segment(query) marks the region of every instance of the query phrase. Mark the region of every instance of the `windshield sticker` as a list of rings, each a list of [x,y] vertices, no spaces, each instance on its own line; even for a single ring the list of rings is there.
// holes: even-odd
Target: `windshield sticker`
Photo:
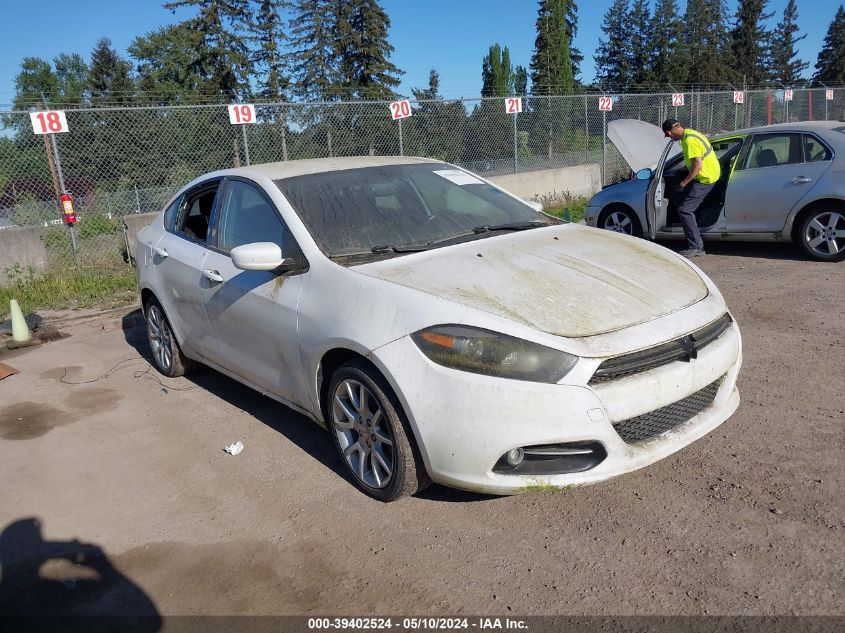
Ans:
[[[472,175],[461,170],[454,169],[456,170],[435,170],[434,173],[458,185],[480,184],[484,184],[483,181]]]

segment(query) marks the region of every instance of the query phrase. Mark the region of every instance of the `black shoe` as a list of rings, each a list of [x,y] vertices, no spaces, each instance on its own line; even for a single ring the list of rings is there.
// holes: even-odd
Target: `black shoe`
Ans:
[[[680,255],[687,258],[691,258],[701,256],[706,254],[705,249],[700,249],[690,248],[692,249],[687,249],[679,251]]]

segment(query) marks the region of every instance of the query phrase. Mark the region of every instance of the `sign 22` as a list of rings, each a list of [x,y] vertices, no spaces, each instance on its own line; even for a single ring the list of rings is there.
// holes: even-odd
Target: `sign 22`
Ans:
[[[30,113],[31,122],[34,133],[38,135],[67,132],[69,131],[65,113],[64,111],[39,111]]]
[[[522,112],[522,101],[520,97],[516,97],[512,98],[506,98],[505,101],[506,113],[516,114]]]
[[[230,123],[234,125],[239,124],[256,123],[255,108],[253,104],[233,104],[228,106],[228,110]]]
[[[609,96],[600,96],[599,99],[599,111],[612,111],[613,102],[613,98]]]
[[[393,102],[390,103],[390,107],[392,119],[395,120],[410,117],[412,114],[409,100],[406,99]]]

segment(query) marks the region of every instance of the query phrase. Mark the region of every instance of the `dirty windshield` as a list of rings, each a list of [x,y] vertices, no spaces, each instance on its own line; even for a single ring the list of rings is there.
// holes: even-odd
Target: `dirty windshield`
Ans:
[[[365,256],[375,254],[415,252],[469,239],[478,239],[509,231],[522,230],[555,223],[553,220],[468,173],[441,163],[380,166],[310,174],[275,181],[323,251],[331,257]]]

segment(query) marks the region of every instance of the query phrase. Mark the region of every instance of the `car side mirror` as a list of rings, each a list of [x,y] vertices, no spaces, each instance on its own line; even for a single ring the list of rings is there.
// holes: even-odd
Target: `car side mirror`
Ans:
[[[292,268],[295,262],[292,258],[284,258],[281,249],[277,244],[270,242],[255,242],[233,248],[230,253],[234,266],[240,270],[251,271],[268,271],[283,272]]]
[[[653,170],[650,168],[643,168],[636,172],[636,180],[650,180],[653,174]]]
[[[528,200],[530,201],[526,201],[526,204],[536,211],[536,212],[541,213],[543,212],[543,206],[540,202],[532,200]]]

